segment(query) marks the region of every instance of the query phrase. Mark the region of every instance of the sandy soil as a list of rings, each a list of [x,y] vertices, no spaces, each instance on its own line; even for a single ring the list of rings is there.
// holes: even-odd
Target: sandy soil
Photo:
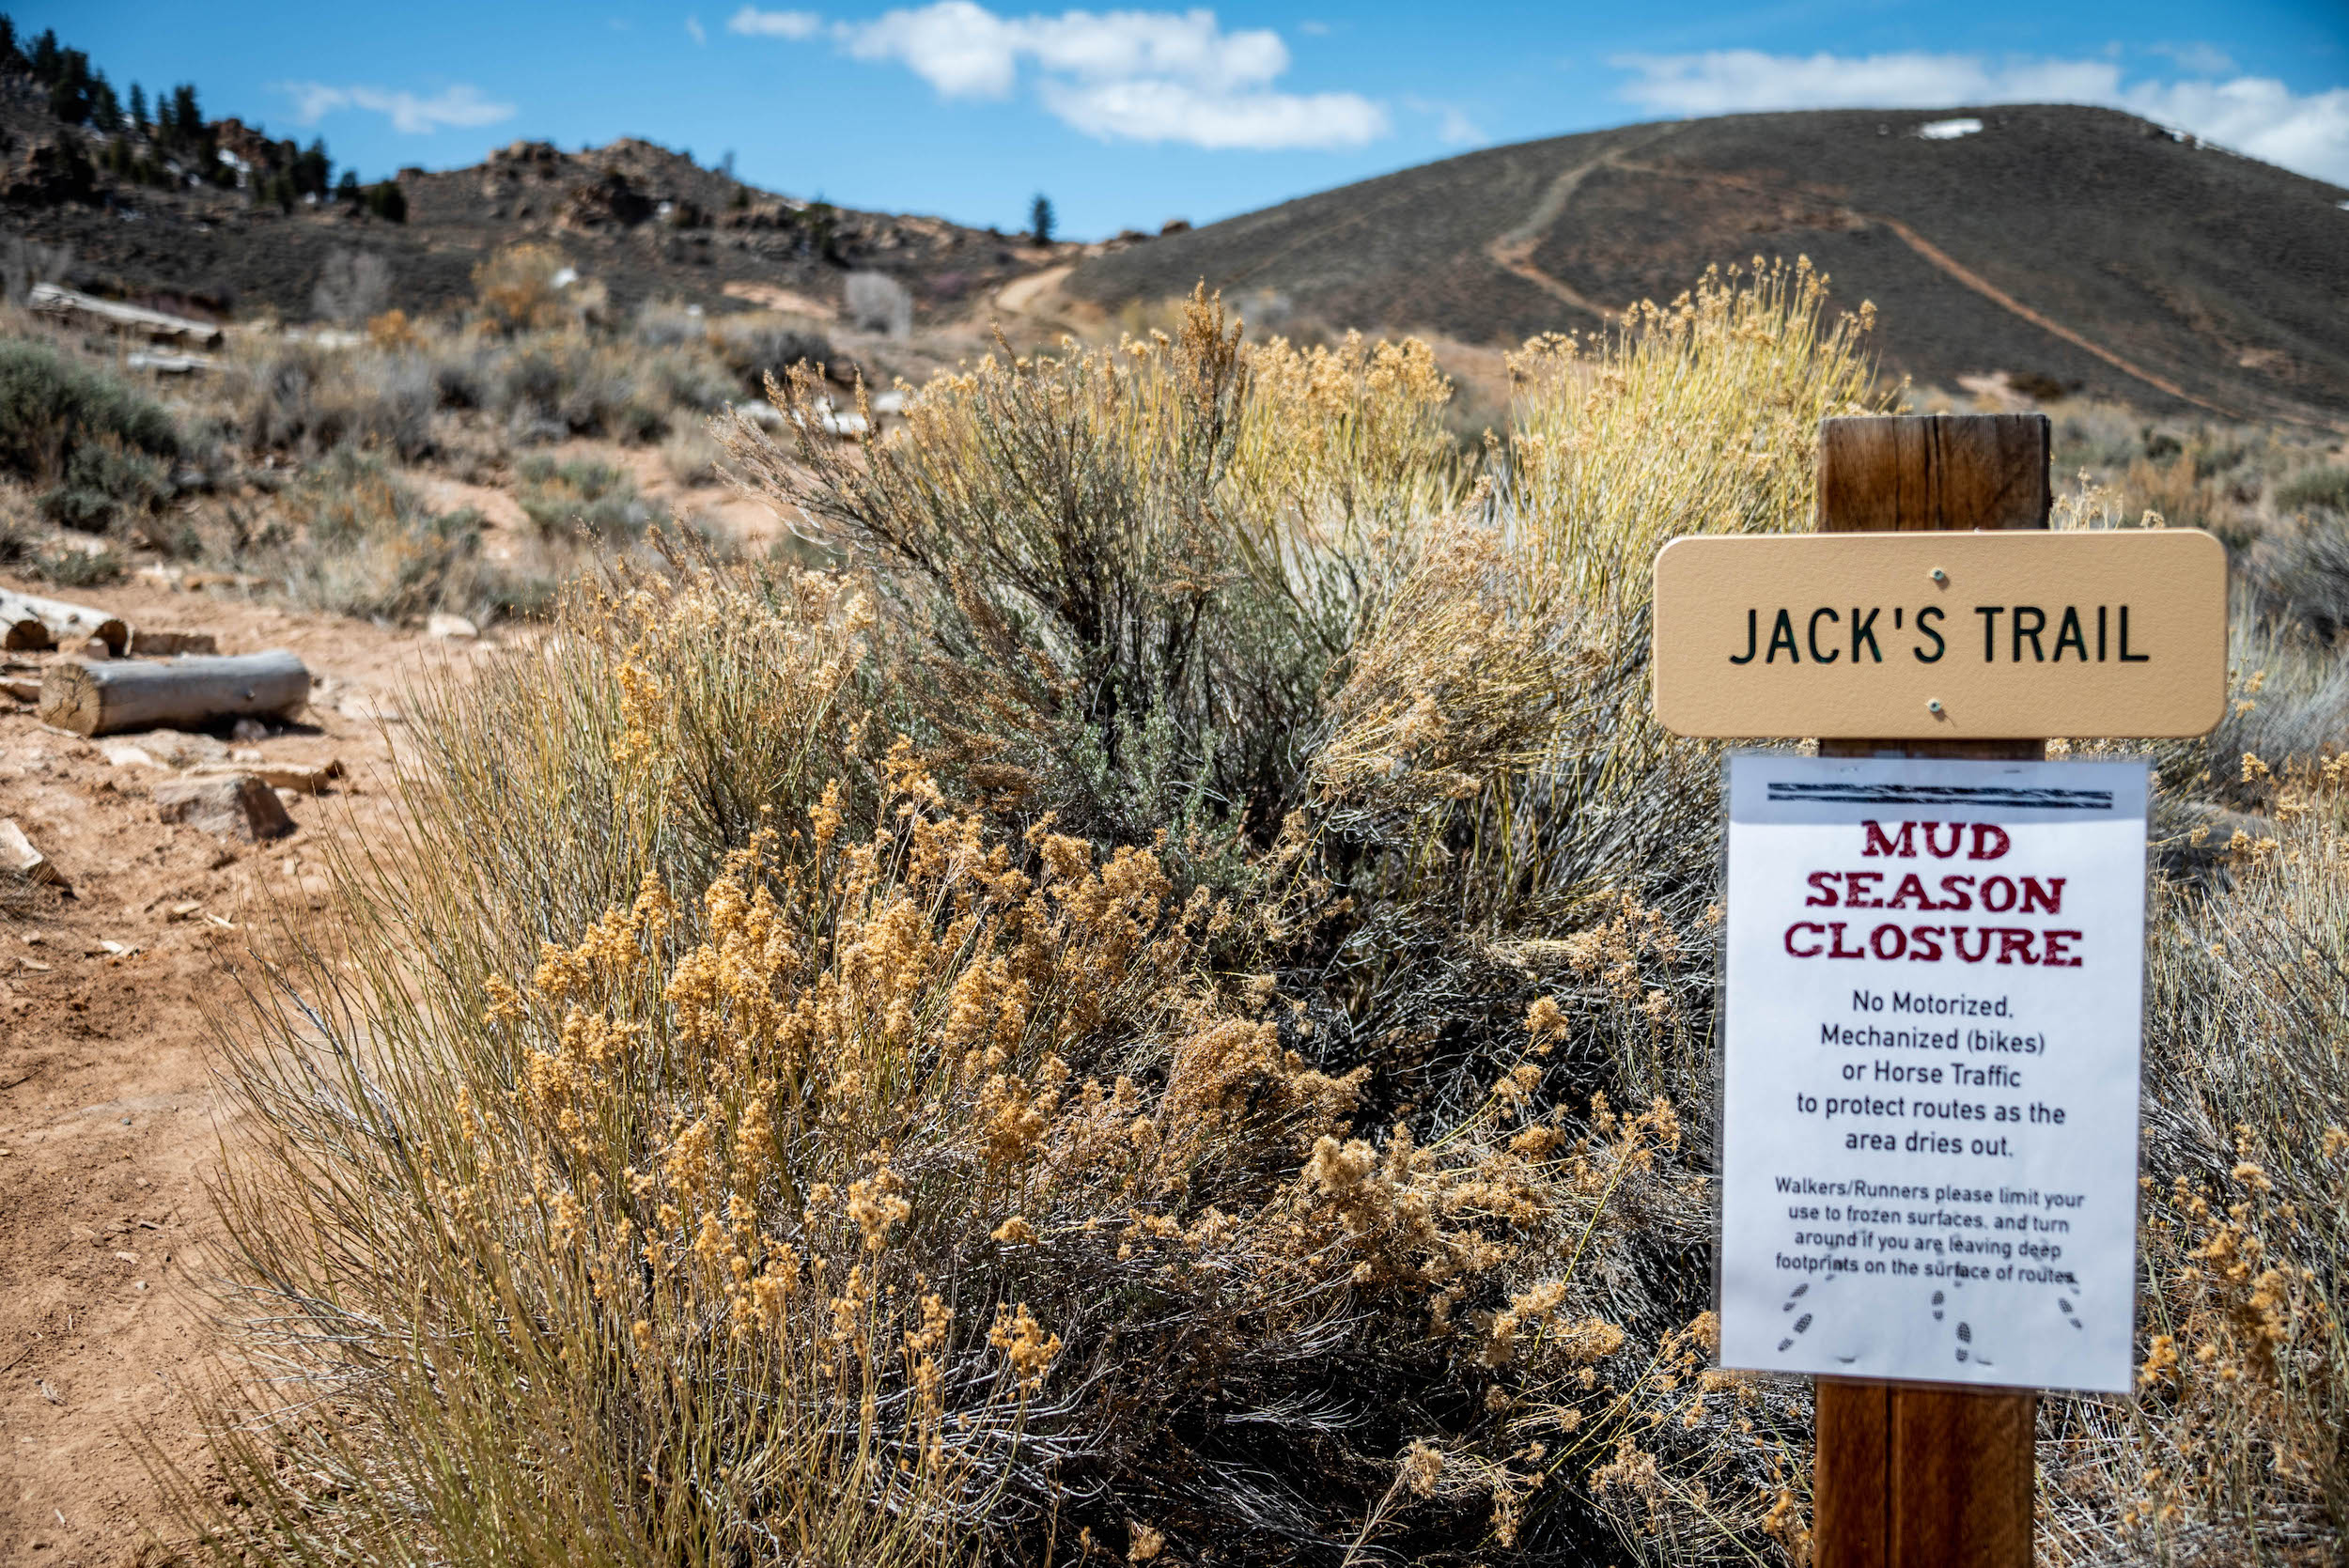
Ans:
[[[99,1565],[151,1560],[161,1495],[132,1434],[144,1430],[172,1464],[203,1474],[185,1389],[202,1374],[203,1281],[215,1229],[205,1185],[225,1134],[207,1070],[210,1019],[236,999],[232,966],[247,965],[246,930],[265,925],[271,911],[321,903],[320,846],[386,818],[400,687],[437,661],[478,658],[485,644],[433,640],[210,594],[144,584],[75,593],[140,627],[213,632],[224,654],[290,647],[320,679],[310,711],[292,726],[251,743],[207,737],[279,762],[342,762],[348,776],[327,796],[290,800],[296,831],[271,844],[247,844],[161,821],[150,793],[170,765],[110,762],[101,744],[40,726],[31,707],[0,695],[0,817],[13,818],[71,882],[71,896],[24,921],[0,918],[0,1563]],[[150,753],[213,750],[206,741],[129,736]],[[7,655],[14,677],[53,655]]]

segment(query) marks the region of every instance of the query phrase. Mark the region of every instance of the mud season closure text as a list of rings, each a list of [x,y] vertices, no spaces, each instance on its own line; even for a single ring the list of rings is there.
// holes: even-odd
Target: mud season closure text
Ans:
[[[1720,1312],[1724,1365],[1793,1373],[2116,1390],[2129,1387],[2147,773],[2142,764],[1839,760],[1745,753],[1730,761]]]

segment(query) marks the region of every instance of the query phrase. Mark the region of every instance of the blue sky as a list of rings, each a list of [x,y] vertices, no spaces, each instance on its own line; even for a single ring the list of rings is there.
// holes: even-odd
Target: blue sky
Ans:
[[[2349,187],[2349,0],[2241,0],[2230,5],[1991,0],[1763,0],[1757,4],[1301,4],[1078,9],[966,0],[895,6],[791,0],[582,0],[573,4],[418,0],[396,8],[319,4],[71,3],[9,6],[22,35],[53,26],[123,88],[194,80],[210,115],[235,115],[280,135],[323,135],[337,160],[374,179],[400,165],[458,166],[521,136],[578,147],[631,133],[687,149],[710,164],[730,149],[742,179],[795,195],[1019,227],[1035,191],[1051,194],[1066,235],[1090,239],[1182,215],[1200,223],[1472,147],[1642,120],[1753,109],[2056,101],[2111,103]]]

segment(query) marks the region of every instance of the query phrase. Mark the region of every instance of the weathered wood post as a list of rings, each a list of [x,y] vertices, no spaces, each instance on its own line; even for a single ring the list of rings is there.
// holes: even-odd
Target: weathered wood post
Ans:
[[[1822,1377],[1815,1382],[1816,1448],[1813,1475],[1815,1562],[1822,1568],[2023,1568],[2031,1561],[2036,1394]],[[2044,414],[1833,418],[1821,423],[1815,528],[1821,533],[1938,532],[2046,528],[2051,502],[2049,425]],[[2038,759],[2045,755],[2045,740],[1900,741],[1822,737],[1822,755]]]
[[[1815,535],[1679,537],[1657,556],[1653,676],[1657,719],[1674,734],[1725,739],[1820,737],[1820,755],[1742,750],[1726,758],[1719,1268],[1721,1365],[1817,1380],[1814,1542],[1821,1568],[2026,1568],[2031,1556],[2037,1389],[2127,1390],[2132,1385],[2148,765],[2141,756],[2046,763],[2044,737],[2172,737],[2206,734],[2226,709],[2226,551],[2194,529],[2048,533],[2048,425],[2038,416],[1832,419],[1822,424]]]

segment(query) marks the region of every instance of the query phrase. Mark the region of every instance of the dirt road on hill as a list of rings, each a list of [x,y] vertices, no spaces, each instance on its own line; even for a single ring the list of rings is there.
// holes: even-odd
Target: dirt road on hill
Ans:
[[[323,902],[323,845],[387,822],[400,687],[439,661],[464,662],[485,650],[217,596],[146,585],[75,593],[140,627],[213,632],[224,654],[289,647],[321,678],[310,711],[293,726],[257,742],[123,736],[157,759],[150,765],[39,724],[31,707],[0,695],[0,817],[14,819],[71,882],[71,895],[24,919],[0,917],[0,1563],[86,1567],[149,1561],[161,1497],[131,1434],[144,1430],[175,1465],[204,1473],[186,1389],[202,1375],[201,1288],[216,1231],[205,1187],[225,1134],[206,1065],[211,1017],[233,1002],[248,929]],[[160,820],[151,790],[181,758],[244,744],[272,763],[343,763],[347,775],[330,794],[289,802],[297,831],[271,844],[244,844]],[[54,656],[6,655],[22,664]]]

